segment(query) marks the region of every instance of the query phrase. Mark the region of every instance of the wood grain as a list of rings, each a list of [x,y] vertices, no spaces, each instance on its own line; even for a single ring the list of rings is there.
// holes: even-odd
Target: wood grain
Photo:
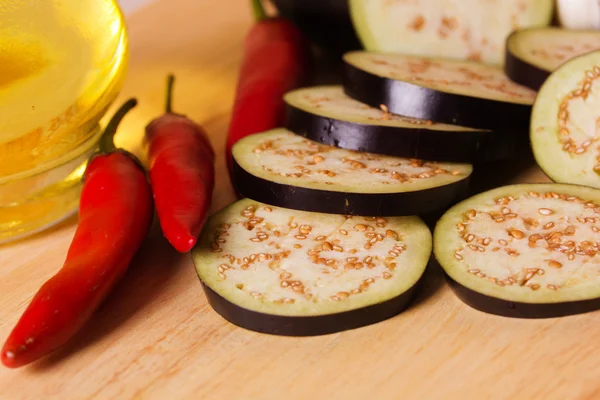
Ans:
[[[424,399],[524,399],[568,400],[600,399],[600,313],[595,313],[559,319],[533,321],[509,319],[487,315],[465,306],[452,294],[434,266],[427,273],[427,285],[414,306],[394,319],[353,331],[312,338],[284,338],[253,333],[228,324],[208,307],[188,256],[172,252],[155,227],[142,252],[112,296],[71,344],[41,362],[19,370],[0,369],[0,399]],[[246,0],[161,0],[146,7],[129,20],[132,51],[128,80],[120,100],[135,94],[141,103],[124,121],[117,140],[143,157],[144,150],[140,143],[144,124],[161,112],[165,74],[177,73],[175,107],[203,124],[209,132],[218,155],[218,185],[215,191],[213,211],[234,200],[222,155],[244,35],[251,22]],[[3,341],[38,287],[61,266],[75,228],[75,217],[50,230],[22,241],[0,247],[0,337]],[[506,173],[504,182],[546,181],[536,166],[518,171],[497,167]]]

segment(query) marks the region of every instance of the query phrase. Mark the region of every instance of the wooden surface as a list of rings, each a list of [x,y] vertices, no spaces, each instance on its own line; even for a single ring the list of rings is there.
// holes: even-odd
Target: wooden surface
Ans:
[[[311,338],[285,338],[251,333],[225,322],[207,304],[188,255],[179,255],[171,251],[155,227],[144,248],[112,296],[71,344],[37,364],[18,370],[0,369],[0,399],[243,399],[547,399],[567,400],[600,399],[600,313],[595,313],[559,319],[532,321],[494,317],[466,307],[451,293],[435,267],[427,273],[427,285],[412,308],[390,320],[354,331]],[[205,125],[221,157],[244,35],[251,21],[246,0],[160,0],[135,14],[130,21],[132,52],[128,81],[122,97],[137,95],[141,105],[124,120],[118,142],[144,155],[139,145],[143,126],[161,111],[165,73],[172,71],[178,75],[175,107]],[[0,247],[0,340],[4,339],[38,287],[61,266],[76,225],[75,217],[52,229],[23,241]],[[214,196],[214,211],[233,199],[222,157],[218,161],[218,184]],[[535,167],[516,174],[510,171],[508,182],[546,180]]]

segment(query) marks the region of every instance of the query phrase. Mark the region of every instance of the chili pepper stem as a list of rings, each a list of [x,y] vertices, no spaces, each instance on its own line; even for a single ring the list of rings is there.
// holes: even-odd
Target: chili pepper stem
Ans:
[[[167,79],[166,96],[165,109],[167,114],[171,114],[172,112],[172,95],[174,83],[175,78],[173,74],[170,74]]]
[[[252,0],[252,5],[254,17],[257,22],[262,21],[268,18],[267,14],[262,4],[262,0]]]
[[[137,105],[137,99],[131,98],[124,103],[115,113],[107,125],[100,140],[99,149],[101,153],[107,153],[115,151],[116,147],[114,143],[114,137],[116,133],[118,126],[126,114]]]

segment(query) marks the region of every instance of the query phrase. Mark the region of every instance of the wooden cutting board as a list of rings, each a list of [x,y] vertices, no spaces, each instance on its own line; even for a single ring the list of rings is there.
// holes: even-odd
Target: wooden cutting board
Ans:
[[[410,309],[389,321],[347,332],[312,338],[289,338],[263,335],[240,329],[224,321],[207,305],[189,256],[172,252],[155,227],[144,248],[112,296],[71,344],[41,362],[15,371],[0,367],[0,399],[365,399],[546,399],[569,400],[600,399],[600,316],[599,312],[559,319],[529,321],[489,316],[465,306],[452,294],[436,269],[428,271],[425,289]],[[160,0],[139,11],[129,20],[132,49],[128,82],[119,101],[134,94],[141,103],[122,123],[117,142],[144,156],[140,143],[144,125],[162,111],[164,79],[169,71],[177,74],[175,107],[206,126],[219,156],[213,211],[234,200],[222,156],[244,36],[251,22],[247,0]],[[22,241],[0,247],[0,341],[4,339],[39,286],[57,270],[63,261],[77,222],[75,217],[49,230]],[[547,181],[536,167],[509,173],[505,182]]]

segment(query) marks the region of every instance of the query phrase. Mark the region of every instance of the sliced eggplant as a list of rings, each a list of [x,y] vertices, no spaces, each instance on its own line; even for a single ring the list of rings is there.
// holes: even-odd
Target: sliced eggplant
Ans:
[[[595,51],[572,59],[561,66],[547,79],[540,90],[533,109],[530,139],[535,159],[543,171],[555,182],[577,184],[600,188],[600,153],[598,141],[600,137],[600,51]]]
[[[505,70],[507,76],[515,82],[524,85],[533,89],[538,90],[551,73],[566,61],[573,58],[600,48],[600,31],[594,30],[570,30],[551,27],[545,28],[532,28],[517,31],[510,35],[507,41],[507,52]]]
[[[558,21],[562,27],[570,29],[600,29],[600,3],[596,0],[556,0],[556,4]]]
[[[275,207],[244,198],[213,215],[206,224],[198,244],[192,251],[193,260],[209,304],[225,319],[243,328],[264,333],[296,336],[319,335],[360,327],[390,318],[405,309],[411,302],[431,256],[432,240],[430,231],[418,217],[369,218],[312,213]]]
[[[290,20],[298,26],[312,41],[323,49],[339,56],[342,52],[362,48],[361,44],[354,30],[349,13],[347,0],[273,0],[273,3],[281,16]]]
[[[439,59],[397,54],[383,54],[359,51],[344,54],[345,66],[343,80],[346,94],[359,101],[374,107],[384,107],[389,112],[419,119],[483,129],[506,131],[526,131],[529,125],[531,108],[537,92],[509,80],[500,68],[475,62]]]
[[[287,105],[287,114],[286,127],[295,133],[307,138],[321,143],[346,149],[394,156],[452,162],[483,162],[494,161],[510,157],[514,154],[516,143],[515,135],[494,133],[490,131],[436,123],[431,121],[414,119],[382,111],[359,102],[347,96],[342,87],[327,85],[300,89],[287,93],[284,98]]]
[[[388,216],[421,215],[441,211],[463,198],[468,188],[468,179],[472,172],[472,165],[468,164],[429,162],[418,160],[345,150],[311,141],[284,129],[277,129],[249,136],[237,142],[232,151],[234,163],[233,185],[239,194],[254,200],[277,206],[306,211],[351,215]]]
[[[356,30],[366,50],[390,53],[399,53],[416,55],[478,61],[489,64],[502,65],[504,61],[505,40],[513,30],[520,28],[550,25],[553,13],[553,0],[418,0],[400,1],[378,0],[350,0],[350,13]]]
[[[488,313],[521,318],[542,318],[562,316],[592,311],[600,308],[600,244],[598,240],[600,229],[600,190],[581,186],[556,184],[523,184],[500,187],[477,195],[458,204],[445,213],[434,229],[434,254],[458,297],[472,307]]]

